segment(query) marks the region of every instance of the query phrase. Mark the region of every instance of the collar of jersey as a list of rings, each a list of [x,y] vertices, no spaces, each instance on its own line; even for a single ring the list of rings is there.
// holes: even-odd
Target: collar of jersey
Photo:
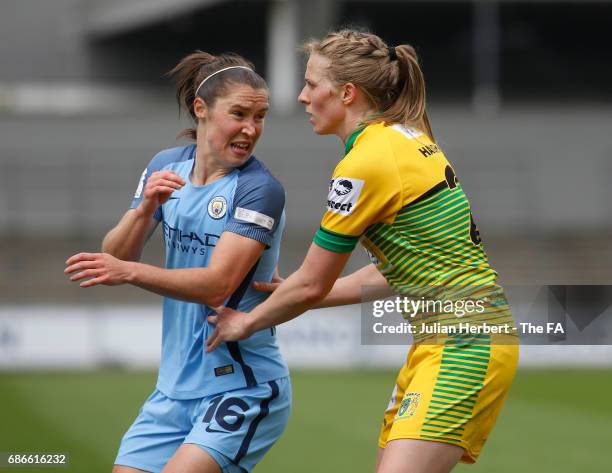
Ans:
[[[236,174],[240,172],[251,160],[255,156],[251,156],[247,162],[243,165],[239,167],[235,168],[227,174],[221,177],[213,182],[208,184],[198,185],[193,184],[192,179],[192,175],[195,164],[195,158],[193,161],[188,172],[186,180],[189,188],[197,190],[198,189],[210,189],[220,183],[232,177]]]
[[[345,156],[350,152],[358,136],[364,131],[366,127],[361,127],[351,134],[348,139],[345,146]]]

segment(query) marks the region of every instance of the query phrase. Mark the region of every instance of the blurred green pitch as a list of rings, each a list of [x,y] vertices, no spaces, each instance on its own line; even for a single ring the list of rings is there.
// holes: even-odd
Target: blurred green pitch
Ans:
[[[142,403],[154,388],[155,374],[115,371],[101,371],[90,373],[54,373],[0,374],[0,452],[67,452],[70,456],[69,468],[23,467],[1,470],[20,472],[66,472],[109,473],[121,437],[136,415]],[[560,371],[520,371],[503,412],[478,464],[459,466],[456,471],[467,473],[496,472],[580,473],[610,471],[612,461],[608,454],[612,439],[612,370]],[[325,372],[298,372],[293,373],[294,408],[288,430],[255,471],[272,473],[353,472],[373,472],[379,423],[393,387],[395,371]]]

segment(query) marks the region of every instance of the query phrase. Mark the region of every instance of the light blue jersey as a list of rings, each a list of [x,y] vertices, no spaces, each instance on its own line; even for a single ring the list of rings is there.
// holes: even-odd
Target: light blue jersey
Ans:
[[[283,187],[253,155],[244,165],[209,185],[197,186],[192,184],[190,177],[195,159],[195,145],[163,150],[154,157],[143,174],[131,208],[137,207],[143,199],[142,192],[150,175],[157,170],[173,170],[185,180],[185,186],[173,193],[169,200],[156,211],[155,218],[161,222],[166,250],[166,268],[207,267],[216,244],[223,232],[228,231],[265,243],[266,248],[257,264],[226,303],[227,306],[248,312],[268,296],[251,288],[251,281],[270,281],[278,261],[280,242],[284,224],[284,210],[285,196]],[[211,353],[205,353],[204,341],[215,329],[206,319],[214,312],[207,306],[165,297],[163,305],[162,356],[156,388],[170,399],[195,399],[222,392],[249,387],[287,376],[288,370],[281,356],[276,342],[274,329],[261,330],[242,342],[227,342]]]

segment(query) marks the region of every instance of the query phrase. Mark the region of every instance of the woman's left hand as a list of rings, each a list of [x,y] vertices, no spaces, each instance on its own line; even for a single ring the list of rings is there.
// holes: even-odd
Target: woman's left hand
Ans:
[[[211,352],[217,348],[221,343],[228,341],[238,341],[249,337],[252,333],[248,325],[249,318],[248,314],[241,312],[222,306],[214,309],[217,315],[208,316],[208,322],[216,325],[215,331],[207,338],[205,342],[207,346],[206,353]]]
[[[269,282],[256,281],[252,283],[252,287],[257,290],[261,292],[266,292],[271,293],[275,291],[285,279],[279,276],[278,268],[276,268],[272,277],[272,280]]]
[[[85,288],[101,284],[111,286],[123,284],[128,282],[130,262],[123,261],[112,256],[106,253],[79,253],[69,258],[66,262],[67,267],[64,272],[70,276],[70,281],[79,281],[88,279],[80,283],[80,287]]]

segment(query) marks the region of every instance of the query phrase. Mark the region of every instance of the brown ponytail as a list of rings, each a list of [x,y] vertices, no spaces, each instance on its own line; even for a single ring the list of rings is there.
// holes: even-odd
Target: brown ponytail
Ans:
[[[198,50],[185,57],[171,70],[166,74],[176,81],[176,99],[179,105],[179,109],[188,113],[196,125],[198,121],[194,109],[194,103],[196,96],[196,91],[203,80],[219,70],[233,66],[243,66],[242,68],[230,69],[211,77],[198,91],[198,96],[203,99],[208,107],[214,107],[216,100],[227,93],[230,84],[241,84],[248,85],[255,89],[268,89],[266,82],[254,70],[253,64],[237,54],[232,53],[215,56],[205,52]],[[176,138],[184,137],[195,141],[197,137],[197,128],[186,128]]]
[[[415,126],[425,131],[433,141],[433,134],[426,111],[426,101],[425,82],[414,47],[407,45],[401,45],[394,48],[388,47],[381,38],[371,33],[347,29],[330,33],[320,41],[310,41],[304,45],[304,49],[310,54],[316,53],[330,59],[329,73],[330,79],[338,85],[351,82],[361,89],[372,103],[377,113],[364,123],[383,122],[387,125],[397,123],[407,126]]]

